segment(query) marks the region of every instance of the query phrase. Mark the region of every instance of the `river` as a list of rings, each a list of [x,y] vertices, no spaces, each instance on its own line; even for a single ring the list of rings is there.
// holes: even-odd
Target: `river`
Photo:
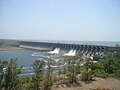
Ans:
[[[22,74],[21,72],[20,76],[29,75],[35,74],[34,73],[32,66],[33,62],[38,59],[41,59],[45,61],[46,63],[48,59],[49,61],[50,58],[56,60],[61,60],[59,59],[63,60],[63,57],[61,55],[57,54],[52,54],[52,55],[47,52],[42,52],[34,50],[24,49],[21,50],[14,50],[0,51],[0,60],[8,60],[8,61],[13,58],[16,59],[17,57],[17,62],[18,66],[23,66],[22,70]]]

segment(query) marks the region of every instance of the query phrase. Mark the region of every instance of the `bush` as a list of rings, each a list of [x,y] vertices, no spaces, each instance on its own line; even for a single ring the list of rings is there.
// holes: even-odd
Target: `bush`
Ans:
[[[116,72],[114,77],[116,77],[120,78],[120,70],[119,68]]]
[[[96,70],[95,71],[94,76],[98,77],[107,78],[109,75],[106,73],[105,72],[103,69],[98,69]]]
[[[92,76],[93,77],[91,72],[88,73],[84,71],[81,73],[81,80],[88,82],[90,82],[92,80]]]
[[[102,63],[103,68],[105,72],[105,73],[109,74],[109,76],[115,77],[119,77],[120,79],[120,53],[113,53],[115,54],[111,54],[104,57],[104,58],[100,60],[101,61],[97,63]]]
[[[44,85],[44,89],[47,90],[51,89],[50,88],[57,79],[58,78],[54,75],[50,74],[51,75],[47,74],[43,76],[43,80],[42,80]]]

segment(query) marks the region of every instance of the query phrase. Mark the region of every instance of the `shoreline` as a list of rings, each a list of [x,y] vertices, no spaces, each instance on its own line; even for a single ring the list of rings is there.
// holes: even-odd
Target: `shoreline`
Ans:
[[[4,51],[11,50],[22,50],[23,48],[12,46],[0,46],[0,51]]]

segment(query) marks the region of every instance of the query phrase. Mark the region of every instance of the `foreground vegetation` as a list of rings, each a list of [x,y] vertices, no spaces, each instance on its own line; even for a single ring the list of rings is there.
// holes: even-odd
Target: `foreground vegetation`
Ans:
[[[89,59],[85,59],[86,62],[84,64],[82,59],[80,54],[74,57],[66,57],[63,62],[66,63],[66,67],[65,65],[61,71],[60,67],[61,63],[59,62],[60,61],[56,62],[53,60],[52,59],[48,60],[47,65],[48,66],[46,70],[45,68],[44,70],[45,64],[44,60],[35,60],[35,61],[32,66],[34,70],[35,74],[32,76],[19,76],[19,75],[21,72],[22,66],[18,66],[16,62],[17,60],[12,59],[8,62],[9,61],[4,61],[0,60],[0,90],[50,90],[53,84],[56,84],[57,88],[60,85],[64,85],[66,84],[69,88],[71,85],[75,85],[79,84],[79,81],[84,81],[88,83],[94,80],[94,77],[100,77],[105,78],[109,77],[120,78],[120,53],[113,53],[115,54],[111,54],[107,55],[99,60],[98,62],[94,62],[93,60]],[[55,65],[59,66],[58,67],[58,71],[57,73],[53,73],[53,67],[51,67]],[[99,88],[98,90],[100,90]]]

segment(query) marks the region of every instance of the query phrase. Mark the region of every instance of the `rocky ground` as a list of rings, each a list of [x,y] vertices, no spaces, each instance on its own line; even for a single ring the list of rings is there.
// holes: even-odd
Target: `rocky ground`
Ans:
[[[59,85],[57,88],[55,85],[51,88],[54,90],[87,90],[101,88],[110,88],[108,89],[102,89],[103,90],[109,90],[110,89],[111,90],[120,90],[120,79],[108,78],[107,79],[101,78],[95,78],[96,81],[92,81],[91,83],[87,83],[80,81],[82,82],[78,82],[81,84],[73,86],[69,87],[68,87],[65,85],[61,86],[63,85]]]

